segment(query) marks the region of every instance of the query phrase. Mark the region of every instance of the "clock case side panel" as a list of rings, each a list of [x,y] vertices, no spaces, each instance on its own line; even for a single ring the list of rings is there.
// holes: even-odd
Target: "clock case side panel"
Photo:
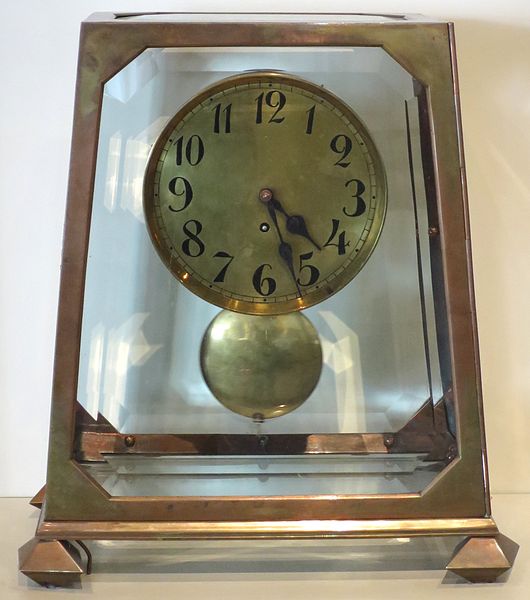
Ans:
[[[47,490],[39,535],[56,535],[61,521],[138,522],[235,522],[246,522],[241,535],[251,535],[250,523],[304,520],[368,519],[450,519],[479,520],[479,529],[495,530],[489,512],[478,367],[478,357],[471,280],[469,242],[466,211],[461,144],[454,74],[454,43],[449,25],[403,22],[386,24],[232,23],[143,23],[114,20],[92,20],[82,24],[67,211],[66,216],[54,374]],[[112,497],[83,472],[74,459],[77,384],[84,286],[103,84],[147,47],[211,47],[212,38],[220,46],[381,46],[426,87],[429,109],[448,314],[460,456],[445,469],[425,492],[414,494],[328,497],[316,496],[208,498]]]

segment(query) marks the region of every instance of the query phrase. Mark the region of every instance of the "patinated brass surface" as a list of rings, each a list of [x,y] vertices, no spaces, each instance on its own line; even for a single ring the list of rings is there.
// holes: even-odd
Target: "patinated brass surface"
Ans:
[[[79,461],[90,462],[100,462],[105,460],[105,455],[143,455],[148,456],[165,455],[238,456],[244,455],[255,456],[262,454],[270,456],[312,454],[343,454],[347,455],[390,454],[425,454],[429,460],[448,460],[449,450],[456,441],[446,432],[428,432],[416,433],[407,431],[391,433],[337,434],[270,434],[266,436],[238,434],[205,434],[185,435],[163,434],[147,434],[125,435],[117,433],[103,433],[89,431],[81,433],[75,456]],[[127,443],[129,438],[133,441],[132,445]]]
[[[513,566],[519,547],[516,543],[502,534],[491,537],[472,537],[466,540],[456,549],[455,554],[446,569],[473,583],[489,583],[494,581]]]
[[[167,523],[244,519],[249,534],[264,519],[272,519],[280,528],[288,521],[300,519],[303,530],[305,521],[348,519],[353,515],[362,520],[358,527],[369,534],[371,523],[391,514],[396,520],[440,517],[453,518],[488,518],[490,513],[483,433],[476,333],[473,304],[466,200],[462,180],[463,167],[457,97],[454,86],[454,46],[451,24],[418,22],[404,19],[382,24],[328,23],[138,23],[116,20],[113,15],[99,15],[84,23],[82,28],[67,213],[66,219],[54,377],[48,484],[41,528],[59,526],[60,521],[86,521],[128,523],[140,528],[142,522],[160,522],[159,536]],[[428,90],[424,114],[432,143],[432,188],[436,195],[430,225],[439,228],[440,235],[431,242],[438,248],[443,271],[438,272],[440,287],[445,290],[449,333],[447,341],[453,367],[454,401],[458,431],[459,456],[422,494],[358,497],[288,497],[220,499],[207,502],[200,498],[111,498],[72,461],[74,442],[78,366],[84,282],[103,84],[147,47],[172,47],[211,46],[212,42],[219,46],[381,46]],[[112,53],[108,53],[108,40],[112,38]]]
[[[81,576],[84,572],[79,552],[71,543],[54,539],[50,540],[41,540],[34,537],[19,549],[19,568],[22,573],[40,585],[67,586],[80,582]]]
[[[309,307],[337,292],[361,270],[377,243],[386,213],[386,180],[382,162],[368,132],[351,108],[324,88],[284,73],[258,71],[224,79],[192,98],[170,121],[151,150],[144,186],[144,209],[152,241],[165,265],[187,287],[207,301],[235,311],[253,314],[280,314]],[[277,209],[260,201],[259,192],[265,189],[272,190]],[[281,254],[280,243],[288,250],[288,256]]]
[[[236,520],[232,521],[154,522],[120,522],[114,521],[98,522],[76,521],[54,522],[40,522],[36,535],[43,539],[67,538],[82,539],[197,539],[205,538],[222,539],[321,538],[369,538],[406,537],[450,535],[496,536],[499,532],[492,518],[444,519],[414,519],[328,520],[300,519],[289,520],[257,521],[252,522]]]
[[[201,347],[201,369],[206,382],[217,400],[234,412],[258,421],[283,415],[299,407],[309,396],[318,382],[322,368],[322,351],[317,331],[306,317],[299,313],[270,316],[244,315],[228,311],[223,311],[214,318],[204,335]]]
[[[399,432],[337,434],[270,434],[266,436],[251,434],[190,434],[186,435],[166,434],[120,434],[108,424],[97,424],[85,414],[84,429],[78,436],[74,457],[81,462],[101,462],[106,460],[106,455],[186,455],[219,456],[258,455],[345,454],[349,455],[390,454],[425,454],[430,461],[450,461],[456,459],[456,440],[447,428],[446,403],[442,400],[435,407],[429,399]]]
[[[34,496],[30,501],[30,504],[35,507],[39,509],[41,509],[44,502],[46,486],[43,486]]]
[[[261,537],[376,537],[430,535],[476,535],[448,567],[477,581],[484,568],[500,572],[513,563],[514,553],[510,553],[491,518],[480,388],[464,166],[461,140],[453,31],[451,24],[401,18],[383,23],[315,22],[238,22],[132,22],[101,13],[83,23],[81,35],[56,347],[47,489],[37,535],[47,542],[32,540],[20,550],[20,569],[38,581],[62,584],[71,578],[77,582],[82,568],[59,539],[146,539],[220,537],[252,538]],[[448,359],[457,428],[458,455],[423,493],[372,496],[312,497],[170,498],[111,497],[85,473],[73,456],[81,449],[95,453],[107,443],[119,451],[124,447],[124,436],[105,438],[105,444],[92,443],[90,436],[98,431],[84,431],[82,419],[76,432],[76,401],[84,286],[103,84],[148,47],[211,47],[356,46],[381,46],[418,81],[429,219],[430,230],[440,232],[430,240],[437,318]],[[385,444],[381,433],[365,444],[377,452]],[[159,441],[138,436],[136,449]],[[418,437],[430,429],[424,424],[407,432]],[[54,551],[41,553],[45,543]],[[390,449],[401,447],[397,437]],[[364,439],[357,439],[353,445],[360,448]],[[428,414],[416,422],[429,423]]]

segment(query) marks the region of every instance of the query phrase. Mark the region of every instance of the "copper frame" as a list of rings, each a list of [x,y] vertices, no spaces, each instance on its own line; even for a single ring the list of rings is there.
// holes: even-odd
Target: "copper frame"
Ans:
[[[284,455],[325,454],[340,455],[379,455],[416,453],[426,455],[426,460],[451,462],[456,456],[456,440],[447,427],[446,410],[446,398],[434,405],[428,399],[406,425],[396,432],[375,433],[319,434],[275,434],[263,436],[242,434],[190,434],[186,435],[168,434],[121,434],[100,417],[100,423],[95,422],[83,410],[78,417],[78,430],[73,456],[79,463],[104,462],[106,455],[179,456],[193,456]]]
[[[427,535],[464,535],[495,539],[499,532],[491,517],[480,384],[476,320],[472,286],[471,253],[456,72],[455,46],[452,24],[417,19],[399,18],[388,22],[354,23],[339,20],[328,23],[282,22],[280,14],[277,22],[134,22],[112,14],[95,14],[82,24],[64,242],[54,374],[49,457],[46,496],[36,535],[39,540],[96,539],[308,537],[377,537]],[[427,90],[425,119],[431,134],[440,250],[442,257],[459,456],[421,493],[355,496],[217,497],[213,498],[189,497],[112,497],[86,475],[74,458],[74,443],[77,384],[85,272],[103,87],[104,83],[148,47],[160,47],[295,46],[381,46]],[[112,53],[107,43],[112,38]]]

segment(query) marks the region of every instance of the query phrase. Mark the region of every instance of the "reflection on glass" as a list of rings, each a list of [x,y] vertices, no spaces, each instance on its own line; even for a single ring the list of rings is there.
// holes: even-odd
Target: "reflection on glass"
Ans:
[[[331,488],[334,494],[349,494],[404,493],[425,488],[439,469],[436,464],[425,461],[425,455],[394,456],[391,460],[368,457],[358,457],[354,460],[349,456],[304,456],[184,457],[158,457],[154,458],[107,455],[107,464],[92,467],[90,473],[110,494],[118,496],[229,496],[260,495],[265,496],[298,495],[329,494]]]
[[[398,432],[427,401],[437,401],[443,396],[433,295],[427,213],[417,102],[412,78],[380,48],[290,49],[196,49],[154,49],[145,51],[105,85],[92,216],[82,332],[78,400],[95,419],[99,412],[118,432],[189,434],[284,434]],[[258,425],[225,409],[212,395],[202,377],[199,364],[200,344],[205,330],[219,309],[194,296],[175,280],[156,255],[145,227],[142,206],[143,176],[150,148],[168,120],[189,98],[217,80],[248,69],[279,69],[325,86],[353,108],[369,130],[385,164],[389,194],[387,216],[380,241],[365,267],[342,292],[303,312],[317,329],[322,348],[324,365],[320,381],[309,399],[294,412]],[[257,457],[187,461],[176,457],[167,462],[109,456],[108,463],[95,465],[93,474],[111,494],[152,494],[155,486],[161,495],[233,493],[362,493],[420,491],[443,466],[424,461],[425,456],[394,455],[381,459],[307,456],[270,460],[268,480],[259,470]],[[216,475],[216,468],[229,465],[237,477]],[[278,476],[280,465],[289,465],[289,473]],[[157,464],[170,470],[160,479]]]
[[[279,542],[271,540],[187,540],[154,542],[103,541],[88,543],[94,557],[94,570],[100,573],[112,572],[129,573],[172,574],[179,575],[221,573],[244,573],[245,581],[249,578],[258,585],[262,585],[264,573],[269,578],[271,573],[311,573],[362,573],[365,579],[367,571],[378,573],[380,577],[390,571],[444,570],[454,552],[454,548],[464,540],[461,536],[435,537],[345,540],[291,540],[283,539]],[[435,574],[435,585],[439,585],[439,574]]]

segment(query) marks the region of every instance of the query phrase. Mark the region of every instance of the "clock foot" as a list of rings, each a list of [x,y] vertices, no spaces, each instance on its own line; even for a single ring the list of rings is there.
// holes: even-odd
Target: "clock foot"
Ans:
[[[470,582],[475,583],[487,583],[494,582],[501,575],[512,567],[519,547],[515,542],[501,534],[491,537],[470,537],[457,547],[456,551],[446,568],[447,570],[459,575]]]
[[[30,501],[29,504],[39,509],[41,509],[44,502],[46,485],[45,487],[45,484]]]
[[[19,570],[25,575],[40,585],[45,586],[69,587],[80,582],[81,576],[84,572],[79,551],[69,541],[55,540],[41,540],[37,538],[32,538],[19,549]]]

